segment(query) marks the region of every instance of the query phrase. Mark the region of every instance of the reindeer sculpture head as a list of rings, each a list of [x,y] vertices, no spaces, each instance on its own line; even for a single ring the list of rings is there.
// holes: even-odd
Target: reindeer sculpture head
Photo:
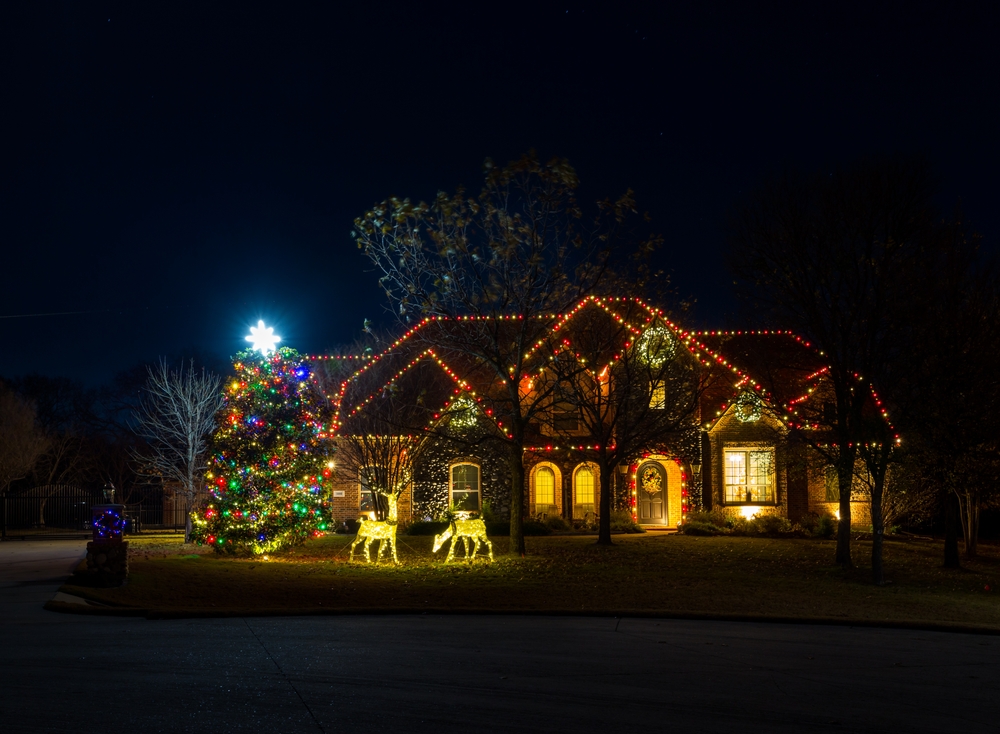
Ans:
[[[444,532],[434,537],[433,552],[437,552],[448,540],[453,539],[445,562],[451,561],[454,557],[457,543],[461,540],[467,561],[473,561],[481,543],[488,548],[490,561],[493,561],[492,544],[487,537],[486,525],[481,518],[473,520],[456,518],[452,520]],[[462,517],[468,517],[467,513],[462,513]]]
[[[451,524],[443,533],[434,536],[433,552],[437,552],[447,540],[451,538],[453,534],[453,530]]]

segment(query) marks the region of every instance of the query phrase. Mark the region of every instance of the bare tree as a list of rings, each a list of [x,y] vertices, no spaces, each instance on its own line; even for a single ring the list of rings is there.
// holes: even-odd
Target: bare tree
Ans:
[[[491,386],[482,402],[500,428],[494,438],[505,448],[511,480],[510,503],[510,554],[523,556],[524,476],[523,457],[529,425],[544,407],[539,395],[526,398],[524,387],[534,369],[531,352],[539,342],[547,339],[561,316],[600,285],[616,247],[628,252],[652,248],[654,240],[622,242],[627,222],[636,211],[630,192],[615,202],[602,202],[592,223],[586,223],[576,199],[577,175],[565,160],[555,159],[543,165],[532,154],[499,169],[488,160],[484,187],[478,197],[440,193],[431,205],[393,198],[380,204],[355,221],[357,244],[374,264],[394,311],[411,329],[419,323],[413,338],[424,340],[462,371],[459,377],[470,384]]]
[[[591,455],[598,467],[600,479],[598,544],[611,545],[611,487],[615,469],[644,450],[660,450],[682,455],[698,445],[700,400],[709,378],[660,314],[636,299],[593,299],[590,307],[573,317],[573,322],[564,329],[548,368],[539,381],[547,375],[557,383],[547,423],[548,430],[569,443],[579,443],[581,433],[594,443]]]
[[[412,485],[415,469],[428,443],[427,414],[422,404],[408,395],[402,398],[397,384],[378,385],[376,396],[366,405],[347,417],[341,427],[337,441],[338,451],[338,462],[350,475],[358,477],[371,505],[368,509],[376,513],[377,519],[384,520],[388,506],[387,497],[397,502],[405,490]],[[362,384],[372,384],[374,375],[370,372],[360,377]]]
[[[5,495],[12,483],[30,474],[39,460],[48,448],[48,440],[37,423],[35,406],[30,402],[0,384],[0,496]]]
[[[925,161],[898,157],[865,161],[832,173],[803,176],[790,174],[761,189],[735,216],[730,262],[742,296],[759,309],[768,327],[791,328],[812,342],[828,362],[829,402],[807,401],[817,408],[815,414],[790,423],[791,429],[822,427],[822,431],[800,431],[798,436],[822,453],[837,468],[841,512],[835,561],[845,567],[853,566],[850,545],[851,490],[859,444],[880,442],[882,450],[866,456],[883,479],[896,439],[872,432],[866,413],[871,409],[873,385],[885,390],[900,379],[898,371],[910,366],[904,355],[909,345],[905,326],[919,309],[919,279],[914,274],[934,225],[932,204],[933,178]],[[873,543],[873,574],[876,585],[881,583],[881,543]],[[882,532],[880,512],[873,512],[873,532],[877,538]],[[881,507],[880,484],[873,486],[872,508]]]
[[[192,361],[188,369],[170,370],[165,361],[155,368],[149,368],[146,391],[139,408],[134,414],[137,433],[147,441],[149,452],[136,457],[151,471],[159,475],[165,483],[172,482],[179,486],[185,505],[185,543],[190,542],[193,503],[207,466],[206,458],[207,440],[216,425],[216,414],[223,406],[220,377],[203,370],[196,372]]]

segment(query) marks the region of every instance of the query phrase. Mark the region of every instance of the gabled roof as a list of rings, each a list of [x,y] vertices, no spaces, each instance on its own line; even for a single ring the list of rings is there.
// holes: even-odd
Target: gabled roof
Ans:
[[[827,369],[821,354],[806,341],[788,331],[693,331],[682,328],[658,309],[637,299],[590,297],[584,298],[568,313],[539,316],[553,324],[549,337],[530,346],[526,355],[530,371],[543,370],[550,356],[543,347],[555,345],[573,351],[573,328],[582,314],[612,319],[625,328],[626,338],[617,353],[608,352],[606,362],[611,363],[652,325],[665,326],[694,357],[717,378],[703,397],[702,413],[705,420],[723,413],[742,392],[753,391],[777,418],[794,423],[796,406],[807,400],[816,391]],[[423,393],[432,423],[446,413],[451,402],[463,395],[483,405],[482,397],[492,382],[492,376],[477,370],[465,355],[428,348],[426,342],[414,337],[433,322],[438,327],[468,329],[474,322],[493,321],[501,331],[509,324],[512,333],[524,317],[513,314],[494,319],[487,317],[425,318],[376,355],[365,358],[310,356],[309,360],[357,360],[360,366],[328,394],[336,409],[336,429],[346,430],[349,420],[387,388]],[[605,364],[593,365],[595,375]]]

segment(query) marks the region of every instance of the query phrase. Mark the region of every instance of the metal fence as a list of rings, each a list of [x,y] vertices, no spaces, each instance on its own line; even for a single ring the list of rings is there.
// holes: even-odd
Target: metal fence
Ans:
[[[0,497],[0,539],[66,539],[89,538],[92,533],[91,527],[92,505],[107,503],[102,491],[70,486],[54,485],[34,488],[26,492]],[[149,490],[131,493],[125,505],[126,533],[137,533],[153,530],[183,533],[186,519],[183,502],[179,500],[175,501],[156,487]]]

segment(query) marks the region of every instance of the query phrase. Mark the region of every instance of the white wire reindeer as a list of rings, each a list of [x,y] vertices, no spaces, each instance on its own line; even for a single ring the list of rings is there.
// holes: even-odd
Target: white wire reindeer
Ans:
[[[356,538],[350,547],[349,560],[353,561],[354,548],[364,540],[364,553],[366,562],[371,562],[370,555],[370,546],[373,541],[380,541],[376,562],[380,561],[389,544],[394,563],[399,563],[396,546],[396,533],[398,525],[397,497],[393,494],[382,495],[386,498],[388,505],[387,519],[383,521],[372,520],[366,518],[361,521]]]
[[[441,534],[435,536],[433,550],[436,553],[448,539],[452,540],[446,560],[446,564],[453,559],[458,541],[461,540],[466,557],[469,562],[473,560],[479,548],[480,542],[485,543],[488,550],[490,561],[493,561],[492,543],[487,538],[485,522],[481,519],[472,520],[466,519],[454,519],[446,530]],[[468,552],[471,546],[472,553]]]

